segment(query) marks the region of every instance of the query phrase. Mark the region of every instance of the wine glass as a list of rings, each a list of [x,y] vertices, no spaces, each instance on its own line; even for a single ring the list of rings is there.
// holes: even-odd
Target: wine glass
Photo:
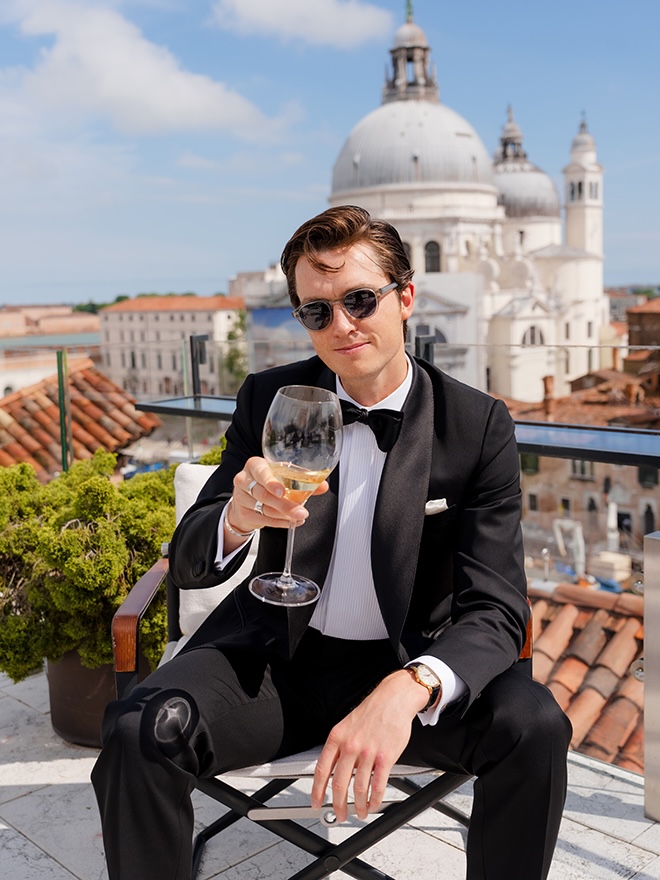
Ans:
[[[293,385],[279,389],[269,409],[264,426],[262,438],[263,453],[274,474],[284,484],[286,497],[303,504],[323,480],[328,476],[339,460],[342,438],[342,414],[338,397],[333,392],[313,386]],[[282,573],[267,573],[254,577],[248,586],[254,596],[269,604],[299,606],[310,604],[317,600],[320,590],[317,584],[306,578],[290,573],[295,529],[295,525],[289,524],[284,569]]]

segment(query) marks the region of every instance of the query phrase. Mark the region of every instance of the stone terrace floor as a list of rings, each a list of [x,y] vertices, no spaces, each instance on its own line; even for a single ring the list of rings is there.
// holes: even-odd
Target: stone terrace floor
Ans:
[[[99,821],[89,776],[97,752],[65,743],[53,732],[50,724],[46,677],[42,673],[16,685],[0,674],[0,877],[9,880],[101,880],[106,877]],[[572,752],[568,799],[550,880],[630,878],[637,880],[660,880],[660,824],[643,817],[643,777]],[[457,880],[464,877],[463,833],[460,826],[430,810],[374,849],[369,859],[398,880]],[[269,833],[242,820],[226,835],[224,847],[211,841],[199,877],[229,880],[285,880],[309,859]],[[204,822],[211,821],[218,807],[197,792],[198,817]],[[451,797],[457,805],[469,809],[470,789],[469,785]],[[332,834],[341,834],[344,829],[333,829]]]

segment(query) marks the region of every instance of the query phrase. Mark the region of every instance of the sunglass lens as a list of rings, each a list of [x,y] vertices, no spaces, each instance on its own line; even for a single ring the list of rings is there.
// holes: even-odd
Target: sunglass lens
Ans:
[[[301,307],[298,312],[301,321],[305,327],[311,330],[321,330],[329,325],[332,315],[332,309],[329,304],[321,301],[317,301],[308,304]]]
[[[345,296],[343,303],[345,310],[353,317],[359,319],[369,317],[375,312],[378,302],[376,294],[373,290],[367,289],[361,289],[351,292]]]

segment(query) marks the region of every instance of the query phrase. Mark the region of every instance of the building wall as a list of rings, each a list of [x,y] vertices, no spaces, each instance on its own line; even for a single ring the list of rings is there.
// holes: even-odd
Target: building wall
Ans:
[[[157,396],[175,396],[185,393],[186,383],[185,375],[189,377],[190,350],[189,339],[193,334],[208,334],[207,363],[200,365],[200,380],[203,392],[213,395],[223,393],[222,376],[219,371],[221,350],[227,344],[227,335],[238,318],[239,310],[184,310],[138,312],[102,311],[101,345],[103,354],[103,370],[111,379],[140,399]],[[192,380],[188,378],[188,387],[192,391]]]
[[[646,524],[647,508],[651,511],[656,529],[660,527],[660,490],[657,483],[657,468],[653,484],[653,473],[638,467],[540,457],[536,460],[539,469],[532,473],[523,471],[521,477],[524,521],[529,532],[537,535],[536,544],[544,534],[551,541],[554,520],[560,518],[574,519],[581,522],[587,548],[594,552],[607,547],[607,501],[616,502],[620,524],[629,522],[631,528],[620,531],[620,549],[634,557],[641,553]],[[532,457],[523,456],[522,461],[529,464]]]

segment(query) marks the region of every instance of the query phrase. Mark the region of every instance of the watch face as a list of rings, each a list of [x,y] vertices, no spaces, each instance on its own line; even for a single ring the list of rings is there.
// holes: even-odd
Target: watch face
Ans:
[[[432,670],[423,665],[416,666],[417,675],[421,682],[427,686],[433,688],[437,687],[440,683],[438,678]]]

